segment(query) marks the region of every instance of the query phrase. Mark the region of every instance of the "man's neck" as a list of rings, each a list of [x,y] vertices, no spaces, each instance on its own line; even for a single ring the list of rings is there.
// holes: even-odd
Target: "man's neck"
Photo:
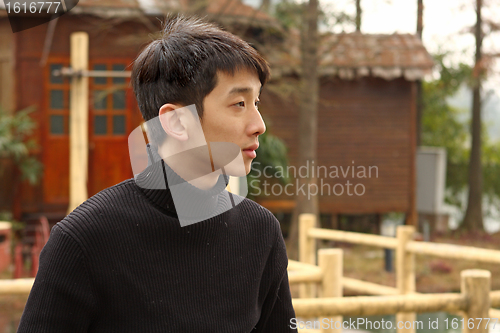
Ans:
[[[219,172],[215,172],[210,174],[188,181],[190,184],[198,188],[203,190],[207,190],[213,188],[216,184],[218,180],[221,173]],[[172,168],[173,171],[177,173],[182,177],[185,178],[178,171]]]
[[[157,150],[166,164],[177,174],[192,185],[200,189],[205,190],[213,188],[216,184],[221,174],[221,170],[213,171],[209,153],[207,148],[199,147],[174,154],[171,154],[166,147],[162,147]]]

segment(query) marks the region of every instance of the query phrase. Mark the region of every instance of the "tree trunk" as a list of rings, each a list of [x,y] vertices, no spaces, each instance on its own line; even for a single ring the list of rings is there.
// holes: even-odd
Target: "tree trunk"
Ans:
[[[421,140],[422,134],[421,136],[422,129],[423,107],[423,85],[421,80],[417,80],[416,83],[416,112],[417,116],[416,123],[417,121],[416,132],[416,143],[417,147],[422,145],[422,138]]]
[[[303,166],[310,166],[317,158],[317,116],[319,88],[317,69],[318,63],[318,0],[309,0],[303,23],[301,34],[302,72],[301,77],[301,99],[299,113],[299,147],[298,167]],[[317,186],[317,180],[309,170],[307,177],[303,178],[299,176],[296,198],[296,206],[293,213],[292,222],[288,243],[289,254],[291,258],[297,258],[298,224],[298,216],[303,213],[311,213],[317,216],[317,224],[319,220],[319,214],[318,195],[311,196],[309,190]]]
[[[269,13],[270,9],[270,0],[262,0],[261,3],[259,10],[263,11],[264,12]]]
[[[423,28],[423,8],[424,10],[423,0],[417,0],[418,5],[417,10],[417,33],[418,37],[422,40]]]
[[[467,208],[465,216],[461,226],[463,230],[484,231],[483,222],[482,203],[483,180],[481,158],[481,150],[482,146],[481,141],[481,81],[484,70],[482,64],[482,44],[483,38],[481,26],[482,22],[481,12],[482,6],[482,0],[477,0],[476,5],[477,21],[475,29],[476,47],[476,53],[474,77],[471,132],[472,141],[469,165],[469,172],[468,176],[469,188]]]
[[[356,31],[359,32],[361,31],[361,19],[362,15],[361,0],[356,0]]]
[[[416,99],[417,104],[416,106],[417,120],[416,136],[417,134],[416,142],[417,146],[421,146],[421,133],[422,123],[423,101],[423,90],[422,81],[418,80],[416,83],[417,87],[417,94]],[[418,5],[417,16],[417,35],[422,41],[423,27],[423,0],[417,0]]]

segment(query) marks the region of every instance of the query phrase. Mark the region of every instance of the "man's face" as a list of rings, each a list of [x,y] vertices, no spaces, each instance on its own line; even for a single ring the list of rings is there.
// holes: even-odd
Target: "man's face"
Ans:
[[[206,96],[203,103],[204,108],[203,117],[201,124],[207,143],[212,142],[230,142],[239,146],[242,152],[246,173],[250,172],[252,160],[256,157],[256,150],[258,146],[258,136],[264,133],[266,128],[260,113],[257,107],[261,86],[259,79],[256,73],[246,70],[239,70],[232,76],[219,71],[217,84],[213,91]]]

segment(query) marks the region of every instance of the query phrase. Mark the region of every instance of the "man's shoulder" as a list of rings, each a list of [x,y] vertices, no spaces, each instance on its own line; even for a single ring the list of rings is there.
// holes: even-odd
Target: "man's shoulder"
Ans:
[[[98,228],[100,229],[106,225],[118,220],[124,215],[134,212],[134,206],[138,204],[142,199],[142,195],[138,192],[133,179],[129,179],[105,189],[92,196],[77,207],[62,220],[56,224],[64,231],[84,233]]]
[[[138,188],[135,184],[134,179],[127,179],[127,180],[102,190],[91,197],[84,202],[72,211],[68,216],[78,214],[76,213],[101,211],[114,212],[124,211],[124,208],[130,208],[126,205],[137,202],[137,198],[142,197],[142,196],[137,189]]]
[[[235,207],[235,208],[243,219],[250,221],[252,225],[261,226],[273,229],[274,232],[281,232],[280,222],[279,221],[272,212],[258,203],[248,198],[235,195],[235,203],[240,202]]]
[[[241,203],[237,207],[241,205],[241,207],[240,207],[243,211],[250,212],[254,212],[258,214],[260,214],[264,217],[270,218],[274,220],[276,219],[273,213],[255,201],[248,198],[237,195],[233,195],[238,199],[235,199],[235,202],[239,202]]]

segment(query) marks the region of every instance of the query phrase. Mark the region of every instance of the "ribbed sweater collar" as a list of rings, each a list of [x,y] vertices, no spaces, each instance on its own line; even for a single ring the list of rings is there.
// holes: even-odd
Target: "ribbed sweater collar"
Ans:
[[[228,196],[223,193],[228,183],[229,177],[225,175],[221,175],[214,187],[208,190],[202,190],[190,184],[169,167],[159,155],[156,149],[148,145],[148,167],[142,172],[135,176],[135,181],[147,198],[153,203],[169,213],[183,219],[193,219],[198,220],[203,216],[210,217],[215,216],[227,210],[227,205],[231,203],[227,200]]]

